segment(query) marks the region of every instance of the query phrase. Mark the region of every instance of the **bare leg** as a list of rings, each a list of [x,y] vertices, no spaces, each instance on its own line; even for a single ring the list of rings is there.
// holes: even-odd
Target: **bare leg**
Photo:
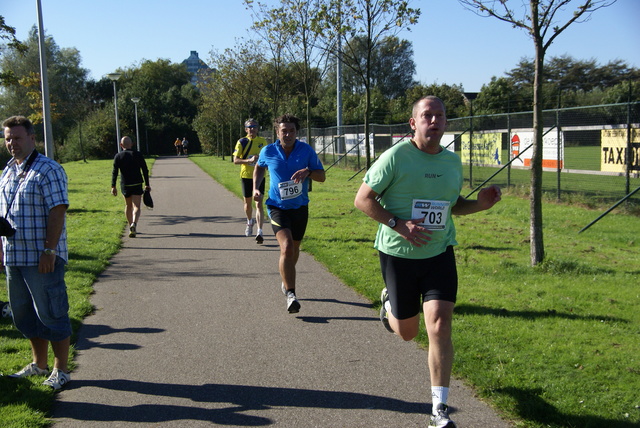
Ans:
[[[454,350],[451,337],[452,331],[452,319],[454,306],[453,302],[437,300],[433,300],[423,303],[425,322],[429,340],[429,348],[428,357],[431,382],[432,386],[438,386],[449,387],[454,353]]]
[[[244,198],[244,209],[247,220],[249,222],[252,218],[252,199],[253,198],[249,197],[248,198]]]
[[[257,226],[260,231],[263,227],[264,216],[262,199],[261,201],[256,201],[256,221],[258,226]]]
[[[134,222],[133,211],[133,204],[132,197],[125,197],[125,214],[128,224],[129,225],[130,225]]]
[[[40,338],[31,338],[30,341],[32,352],[33,360],[39,368],[43,369],[47,368],[48,362],[48,346],[49,342],[47,340]]]
[[[70,338],[67,338],[61,341],[52,341],[51,343],[54,355],[54,368],[57,368],[65,373],[68,372],[68,362],[70,343]]]
[[[407,319],[399,320],[393,315],[391,311],[387,311],[387,316],[389,324],[396,334],[406,341],[412,340],[418,335],[419,327],[419,315],[412,317]]]
[[[290,229],[283,229],[277,232],[276,237],[280,246],[279,270],[286,290],[295,290],[296,284],[296,266],[299,256],[301,241],[293,241]]]
[[[131,196],[132,208],[132,223],[133,223],[137,224],[139,220],[141,213],[141,205],[142,195],[133,195]]]

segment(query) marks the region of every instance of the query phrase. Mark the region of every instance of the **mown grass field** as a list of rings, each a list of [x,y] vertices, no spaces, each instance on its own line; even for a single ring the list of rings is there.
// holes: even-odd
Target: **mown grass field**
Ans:
[[[640,218],[616,211],[582,234],[576,232],[602,212],[579,205],[561,205],[549,199],[544,207],[546,262],[535,268],[529,267],[528,224],[528,201],[507,191],[504,200],[491,211],[457,219],[460,246],[456,247],[460,279],[460,292],[454,320],[455,372],[515,425],[525,427],[634,427],[640,425],[640,290],[637,285],[640,274]],[[71,205],[67,220],[71,257],[66,276],[70,297],[72,318],[75,330],[92,309],[89,299],[93,283],[119,249],[124,222],[122,198],[109,195],[111,161],[93,161],[64,164],[69,177]],[[311,221],[302,247],[350,286],[377,304],[382,285],[376,253],[372,246],[376,225],[353,207],[353,198],[362,176],[349,180],[354,172],[333,168],[327,172],[327,183],[313,185],[310,209]],[[45,427],[54,393],[39,385],[42,379],[12,380],[0,377],[0,425],[4,427]],[[6,319],[0,319],[0,373],[11,373],[32,360],[28,344]],[[194,155],[191,159],[229,189],[239,195],[238,168],[227,159]],[[423,347],[429,346],[424,335],[417,338]],[[6,289],[1,287],[0,300],[6,300]]]
[[[462,378],[516,426],[531,427],[631,427],[640,424],[640,327],[640,265],[640,218],[615,212],[582,234],[576,233],[602,212],[575,205],[565,205],[546,200],[544,209],[546,261],[540,266],[530,268],[529,245],[529,200],[511,195],[506,188],[504,200],[490,211],[456,219],[460,245],[456,248],[460,279],[460,292],[454,319],[455,375]],[[331,168],[324,184],[314,183],[310,206],[311,221],[302,247],[349,285],[377,304],[382,283],[376,253],[372,246],[376,225],[352,206],[362,176],[350,179],[355,172]],[[239,195],[238,170],[230,161],[211,157],[195,157],[191,159],[229,189]],[[418,339],[422,346],[429,346],[424,333]]]

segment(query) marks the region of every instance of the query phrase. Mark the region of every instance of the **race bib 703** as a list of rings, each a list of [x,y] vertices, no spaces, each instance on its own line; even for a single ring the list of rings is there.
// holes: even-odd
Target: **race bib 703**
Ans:
[[[423,222],[420,225],[430,230],[445,230],[449,213],[450,201],[444,201],[424,200],[414,199],[412,205],[412,219],[424,218]]]

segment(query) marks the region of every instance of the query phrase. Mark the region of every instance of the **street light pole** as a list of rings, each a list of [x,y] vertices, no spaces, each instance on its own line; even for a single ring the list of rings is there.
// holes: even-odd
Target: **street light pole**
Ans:
[[[121,77],[121,73],[110,73],[106,75],[109,79],[113,81],[114,95],[115,119],[116,123],[117,145],[117,152],[121,151],[120,150],[120,132],[118,115],[117,96],[116,81]]]
[[[45,37],[42,14],[41,2],[38,0],[36,2],[37,9],[38,27],[40,70],[42,97],[43,117],[45,148],[45,155],[53,160],[54,157],[54,146],[51,122],[50,99],[49,92],[48,77],[47,70]]]
[[[140,100],[140,98],[138,97],[135,97],[131,98],[131,101],[134,102],[135,117],[136,125],[136,138],[137,150],[140,151],[140,140],[139,133],[138,120],[137,105]]]

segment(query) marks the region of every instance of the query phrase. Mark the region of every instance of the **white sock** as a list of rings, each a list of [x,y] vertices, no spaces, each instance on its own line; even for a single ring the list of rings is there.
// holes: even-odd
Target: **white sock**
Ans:
[[[436,407],[437,409],[438,404],[442,403],[446,405],[448,399],[449,387],[435,386],[431,386],[432,394],[432,413],[436,414],[435,413]]]
[[[257,235],[262,235],[263,233],[262,229],[258,229],[257,231]]]

